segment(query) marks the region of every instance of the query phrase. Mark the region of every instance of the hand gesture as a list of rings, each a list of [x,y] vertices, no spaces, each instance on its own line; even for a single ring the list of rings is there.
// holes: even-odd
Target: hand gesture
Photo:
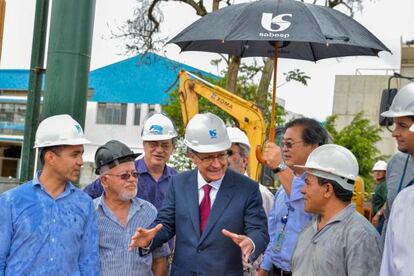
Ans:
[[[263,158],[266,162],[266,165],[272,169],[275,169],[282,161],[282,157],[281,150],[279,146],[272,142],[266,142],[263,153]]]
[[[228,231],[225,229],[222,230],[223,235],[229,238],[241,248],[244,262],[248,262],[250,254],[252,253],[253,248],[253,244],[251,240],[245,235],[241,235]]]
[[[380,219],[380,217],[378,213],[376,214],[375,214],[371,221],[374,227],[378,227]]]
[[[141,247],[139,248],[147,247],[153,239],[158,232],[163,228],[162,224],[158,224],[153,228],[151,229],[137,228],[135,234],[132,236],[131,241],[129,247],[129,251],[131,251],[136,247]]]

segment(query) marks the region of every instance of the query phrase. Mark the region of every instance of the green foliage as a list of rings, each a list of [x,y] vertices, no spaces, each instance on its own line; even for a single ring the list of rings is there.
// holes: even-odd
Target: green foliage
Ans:
[[[337,119],[336,115],[328,117],[325,124],[325,127],[329,132],[333,139],[334,143],[341,145],[349,149],[354,154],[358,161],[359,165],[359,172],[365,183],[365,191],[369,193],[373,191],[373,179],[371,175],[371,170],[378,157],[379,150],[374,145],[381,139],[379,135],[381,128],[370,123],[368,119],[363,118],[363,113],[361,112],[356,114],[351,123],[340,130],[335,129],[335,123]]]
[[[306,86],[307,86],[307,82],[310,78],[309,76],[305,75],[305,72],[298,70],[300,69],[296,69],[282,74],[285,76],[286,82],[289,82],[293,80],[301,83]]]

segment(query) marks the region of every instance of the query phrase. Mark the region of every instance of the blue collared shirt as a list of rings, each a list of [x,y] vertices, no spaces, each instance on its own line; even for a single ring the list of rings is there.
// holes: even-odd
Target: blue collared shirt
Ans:
[[[160,211],[161,206],[169,187],[169,180],[171,176],[177,174],[176,170],[168,166],[165,167],[163,174],[159,180],[156,182],[149,172],[143,158],[135,161],[135,166],[137,171],[139,175],[138,182],[138,190],[137,197],[145,200],[151,203]],[[103,192],[103,188],[98,177],[98,179],[85,187],[84,191],[90,195],[93,199],[101,196]]]
[[[152,270],[152,262],[153,258],[169,256],[170,252],[168,245],[166,244],[156,249],[151,254],[140,257],[137,249],[131,252],[127,250],[131,240],[131,238],[137,227],[148,228],[157,216],[157,211],[152,204],[144,200],[137,198],[133,198],[128,214],[126,225],[122,225],[112,211],[106,205],[103,196],[94,200],[97,214],[99,234],[99,244],[101,264],[101,274],[110,276],[114,275],[133,276],[149,276],[153,275]]]
[[[292,254],[299,234],[303,229],[311,220],[312,216],[304,211],[304,201],[303,196],[300,191],[304,184],[305,174],[300,177],[295,176],[292,183],[291,196],[289,197],[282,186],[279,189],[275,196],[273,207],[268,219],[268,225],[270,241],[265,252],[261,268],[270,271],[273,265],[290,272]],[[279,250],[277,248],[276,238],[282,230],[283,226],[282,218],[288,214],[285,230],[285,234]]]
[[[9,275],[99,275],[98,235],[96,221],[96,216],[92,200],[85,194],[68,182],[64,191],[56,198],[51,197],[40,183],[37,176],[33,180],[0,195],[0,276]]]

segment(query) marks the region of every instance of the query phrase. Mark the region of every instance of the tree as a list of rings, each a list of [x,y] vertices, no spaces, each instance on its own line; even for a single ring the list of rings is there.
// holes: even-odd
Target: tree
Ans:
[[[338,116],[336,115],[329,116],[326,121],[325,127],[332,137],[334,142],[347,148],[354,154],[358,161],[360,176],[364,179],[366,192],[372,192],[372,187],[373,179],[371,175],[371,169],[379,157],[378,154],[379,152],[375,145],[380,139],[379,133],[381,132],[381,127],[371,124],[369,120],[363,117],[363,112],[356,114],[351,123],[340,130],[336,130],[335,123]]]
[[[159,6],[163,2],[167,2],[170,0],[137,0],[137,5],[134,11],[134,17],[126,22],[119,29],[119,33],[115,34],[115,37],[122,37],[127,39],[126,48],[128,52],[136,54],[137,53],[145,54],[149,51],[160,51],[168,38],[160,36],[160,26],[163,21],[163,12]],[[346,7],[352,17],[355,10],[361,10],[363,0],[308,0],[310,1],[300,0],[303,2],[309,2],[316,4],[324,5],[331,8]],[[225,59],[229,68],[226,73],[226,89],[235,93],[237,87],[236,83],[241,62],[241,57],[230,57]],[[273,68],[273,58],[268,58],[265,62],[264,71],[258,89],[259,95],[268,93],[268,89],[271,79]],[[189,5],[197,15],[204,16],[209,12],[203,0],[176,0],[173,2]],[[226,5],[231,5],[230,0],[213,0],[211,11],[219,9],[220,2]]]

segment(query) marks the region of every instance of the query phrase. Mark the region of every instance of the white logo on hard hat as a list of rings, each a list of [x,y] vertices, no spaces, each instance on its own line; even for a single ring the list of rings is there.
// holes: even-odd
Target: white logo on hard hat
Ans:
[[[291,22],[284,20],[283,17],[292,17],[292,14],[281,14],[274,17],[272,13],[263,13],[262,16],[261,23],[262,27],[268,31],[275,32],[280,32],[285,30],[290,27],[291,23]],[[277,28],[272,28],[272,24],[277,26]]]

